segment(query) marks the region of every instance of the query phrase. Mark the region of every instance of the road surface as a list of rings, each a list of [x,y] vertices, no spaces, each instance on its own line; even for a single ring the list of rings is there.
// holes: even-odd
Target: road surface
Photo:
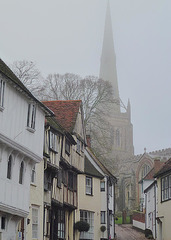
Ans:
[[[123,224],[121,225],[116,225],[116,230],[115,230],[117,238],[115,239],[120,240],[147,240],[147,237],[146,239],[144,233],[141,232],[134,229],[131,224]]]

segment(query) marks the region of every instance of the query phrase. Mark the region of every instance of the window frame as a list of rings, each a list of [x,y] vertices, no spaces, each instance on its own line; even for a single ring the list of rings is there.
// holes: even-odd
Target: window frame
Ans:
[[[27,130],[29,130],[31,132],[35,132],[36,118],[36,104],[34,103],[30,103],[28,104],[27,119]]]
[[[39,226],[40,228],[39,224],[40,226],[39,212],[39,207],[35,206],[32,205],[32,234],[32,239],[39,239]],[[33,216],[33,210],[36,210],[37,211],[37,215],[35,216]],[[34,230],[33,229],[33,225],[37,226],[37,228],[38,229]],[[33,233],[34,232],[35,232],[36,231],[36,234],[38,235],[34,236]],[[33,218],[34,217],[36,217],[36,220],[34,219]]]
[[[94,239],[94,212],[85,210],[80,210],[80,221],[84,221],[89,223],[90,227],[88,232],[81,232],[80,235],[80,239]]]
[[[161,178],[161,202],[165,202],[166,201],[171,200],[171,174],[167,174],[169,175],[166,175],[162,177]]]
[[[100,182],[100,190],[101,192],[105,192],[105,181],[104,180]],[[104,186],[101,185],[104,184]]]
[[[106,224],[106,211],[101,211],[100,220],[101,225],[102,224]]]
[[[57,153],[58,153],[58,149],[57,142],[58,144],[57,138],[57,134],[56,134],[51,131],[49,131],[49,149],[54,152]]]
[[[86,187],[86,195],[92,196],[93,194],[93,181],[92,177],[88,176],[86,176],[86,184],[85,183]],[[90,181],[90,184],[88,184],[87,185],[88,181]]]
[[[35,164],[32,168],[31,177],[31,184],[36,184],[36,166]]]

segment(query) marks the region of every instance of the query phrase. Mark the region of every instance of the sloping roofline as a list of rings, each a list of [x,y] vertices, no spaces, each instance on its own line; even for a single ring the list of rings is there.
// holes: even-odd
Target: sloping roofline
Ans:
[[[11,80],[12,83],[14,84],[20,89],[29,97],[33,99],[34,99],[35,102],[37,102],[46,114],[48,116],[52,116],[54,115],[53,111],[52,111],[36,98],[19,79],[12,71],[4,62],[0,57],[0,72]]]

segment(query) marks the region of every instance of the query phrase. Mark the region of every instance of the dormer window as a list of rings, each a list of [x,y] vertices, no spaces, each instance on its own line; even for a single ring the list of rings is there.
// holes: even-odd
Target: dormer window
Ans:
[[[31,104],[31,102],[28,106],[28,112],[27,119],[27,123],[28,131],[30,129],[35,130],[35,125],[36,111],[36,105],[35,104]]]
[[[5,86],[5,82],[2,80],[0,80],[0,110],[2,111],[4,108],[4,96]]]
[[[49,148],[54,151],[57,152],[57,135],[53,133],[50,131],[49,134]]]

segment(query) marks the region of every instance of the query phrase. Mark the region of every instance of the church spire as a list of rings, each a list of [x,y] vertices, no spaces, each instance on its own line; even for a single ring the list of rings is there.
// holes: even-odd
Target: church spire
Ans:
[[[108,3],[106,13],[105,25],[104,34],[102,51],[100,67],[100,78],[106,81],[108,81],[112,84],[114,93],[114,98],[118,100],[119,103],[119,94],[117,76],[116,63],[116,59],[115,55],[114,46],[113,36],[112,25],[110,10],[109,0],[108,1]],[[117,110],[120,111],[120,108],[118,104]]]

